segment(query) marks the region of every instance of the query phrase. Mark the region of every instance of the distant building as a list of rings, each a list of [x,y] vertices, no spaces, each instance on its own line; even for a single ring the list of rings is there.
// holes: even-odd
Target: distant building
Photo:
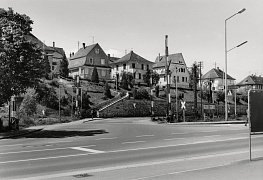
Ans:
[[[27,36],[26,34],[26,39],[37,45],[37,47],[43,50],[44,52],[44,56],[46,56],[48,58],[51,69],[51,71],[50,75],[52,78],[58,76],[59,74],[61,61],[62,61],[64,57],[66,60],[65,50],[64,52],[63,48],[57,47],[55,46],[55,42],[53,42],[53,46],[48,46],[46,45],[42,42],[36,37],[32,34],[28,34]]]
[[[69,66],[69,75],[73,77],[76,75],[80,75],[81,78],[86,79],[91,79],[92,73],[95,66],[96,66],[100,80],[106,80],[110,79],[110,74],[111,68],[109,65],[109,61],[110,57],[105,54],[105,53],[98,43],[97,44],[93,44],[89,46],[85,46],[85,43],[83,43],[83,47],[76,52],[78,53],[70,53]]]
[[[240,82],[237,85],[239,89],[237,90],[240,92],[244,91],[248,91],[250,89],[263,89],[263,77],[254,75],[250,75],[248,76]]]
[[[220,68],[214,68],[212,69],[202,76],[202,87],[207,86],[208,86],[211,81],[211,84],[212,82],[211,87],[213,91],[217,91],[224,90],[224,86],[225,82],[224,78],[225,74]],[[229,75],[227,73],[227,82],[228,86],[236,84],[235,83],[235,79]]]
[[[145,73],[146,75],[147,70],[152,69],[152,67],[154,63],[148,60],[147,60],[133,52],[132,50],[130,53],[117,60],[113,61],[111,64],[112,69],[111,73],[111,77],[114,79],[116,79],[116,77],[121,77],[122,72],[128,72],[132,73],[135,80],[135,84],[142,83],[144,83],[143,76]]]
[[[182,53],[175,53],[177,54],[172,54],[168,56],[168,65],[170,61],[170,63],[169,70],[171,74],[171,86],[174,87],[175,87],[175,83],[177,80],[177,86],[183,88],[189,88],[190,76],[190,74],[188,70],[184,59]],[[153,70],[159,74],[160,75],[160,79],[158,85],[161,86],[166,86],[167,82],[165,67],[166,67],[166,61],[165,56],[161,56],[156,58],[155,63],[153,66]]]

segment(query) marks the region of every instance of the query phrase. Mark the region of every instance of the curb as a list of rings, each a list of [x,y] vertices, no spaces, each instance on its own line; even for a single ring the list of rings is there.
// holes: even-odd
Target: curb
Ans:
[[[7,139],[21,136],[26,135],[28,134],[37,132],[42,130],[44,129],[35,129],[33,130],[26,131],[24,130],[18,131],[13,134],[8,135],[6,136],[0,137],[0,141],[2,139]]]
[[[179,125],[212,125],[219,124],[217,125],[224,124],[244,124],[248,122],[245,121],[218,121],[214,122],[184,122],[170,123],[168,124]]]

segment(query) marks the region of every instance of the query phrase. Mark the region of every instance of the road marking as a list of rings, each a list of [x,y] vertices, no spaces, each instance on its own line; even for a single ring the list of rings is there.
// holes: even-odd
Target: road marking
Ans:
[[[131,144],[140,143],[147,142],[145,141],[134,141],[132,142],[124,142],[121,144]]]
[[[153,137],[155,135],[141,135],[139,136],[135,136],[138,137]]]
[[[171,138],[169,139],[163,139],[167,141],[173,140],[186,139],[184,138]]]
[[[108,167],[94,169],[80,170],[75,171],[48,175],[39,176],[23,178],[18,178],[21,180],[33,180],[48,179],[52,179],[62,177],[72,176],[77,174],[92,173],[106,172],[107,171],[120,170],[130,168],[135,168],[149,166],[159,165],[164,164],[175,163],[184,161],[189,160],[196,160],[209,158],[225,156],[228,156],[240,154],[245,154],[247,153],[246,149],[245,151],[240,151],[230,152],[219,154],[218,153],[205,155],[206,156],[198,156],[186,157],[182,157],[171,160],[153,161],[154,162],[137,163],[133,164],[123,165]],[[259,152],[263,150],[263,149],[256,149],[258,150],[253,150],[253,152]],[[238,161],[233,160],[232,163],[243,161],[241,160],[236,160]],[[172,172],[175,173],[182,173],[185,171],[178,171],[176,172]],[[132,179],[135,180],[140,180],[138,179]],[[222,165],[222,164],[220,165],[218,165],[218,167]],[[227,164],[225,163],[224,163],[225,166]]]
[[[170,134],[177,135],[181,135],[192,134],[190,133],[172,133]]]
[[[10,152],[0,153],[0,155],[13,154],[26,153],[35,152],[48,151],[59,150],[68,149],[71,147],[63,147],[65,148],[60,148],[46,149],[32,150],[24,151]],[[93,147],[97,145],[89,145],[87,146],[81,146],[84,147]]]
[[[94,139],[97,140],[106,140],[117,139],[117,137],[107,137],[109,138],[104,138]]]
[[[17,146],[21,146],[25,144],[14,144],[12,145],[1,145],[1,147],[6,147]]]
[[[83,151],[92,153],[96,154],[99,153],[104,153],[104,151],[96,150],[94,149],[90,149],[82,147],[71,147],[71,149]]]

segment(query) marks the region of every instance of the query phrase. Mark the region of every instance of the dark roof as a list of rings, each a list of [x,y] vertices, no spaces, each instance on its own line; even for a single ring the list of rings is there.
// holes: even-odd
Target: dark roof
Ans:
[[[109,63],[113,63],[120,59],[121,58],[115,57],[110,57],[109,62]]]
[[[212,69],[206,73],[206,74],[202,76],[202,79],[216,79],[218,78],[223,79],[225,72],[218,68],[214,68]],[[234,80],[235,80],[234,78],[227,74],[227,79]]]
[[[83,57],[89,54],[96,45],[98,45],[98,43],[94,44],[93,44],[89,46],[84,47],[86,48],[80,48],[71,58],[70,56],[70,60],[72,60]]]
[[[262,85],[261,84],[263,85],[263,77],[260,76],[250,75],[248,76],[236,85],[260,85],[258,84]]]
[[[46,45],[35,36],[33,34],[29,33],[30,34],[25,35],[26,40],[31,42],[35,44],[40,48],[42,48],[46,49],[48,47]]]
[[[170,54],[168,57],[168,62],[171,61],[171,63],[178,64],[185,64],[185,61],[183,57],[182,53],[177,53],[175,54]],[[155,65],[154,63],[153,68],[156,68],[165,66],[166,64],[165,56],[160,56],[160,58],[159,60],[159,56],[158,56],[155,61]]]
[[[134,61],[148,63],[152,63],[152,64],[154,63],[150,61],[145,59],[142,57],[138,55],[132,51],[128,54],[127,54],[121,58],[113,62],[112,64],[125,63],[123,62]]]
[[[44,49],[47,51],[50,51],[57,52],[62,55],[65,55],[65,52],[63,48],[48,46]]]

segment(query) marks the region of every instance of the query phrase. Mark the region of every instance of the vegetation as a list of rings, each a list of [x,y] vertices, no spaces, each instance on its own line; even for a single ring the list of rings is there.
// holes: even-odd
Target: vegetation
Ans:
[[[143,79],[145,83],[147,83],[148,86],[152,85],[150,84],[154,85],[158,84],[160,77],[158,73],[154,72],[150,71],[152,70],[147,70],[146,74],[143,75]],[[152,82],[150,82],[151,80],[152,77]]]
[[[135,90],[134,95],[134,99],[150,99],[150,96],[148,92],[145,88],[140,88],[137,90]]]
[[[42,57],[42,51],[34,44],[26,40],[26,35],[30,34],[32,27],[33,22],[28,16],[19,14],[14,12],[10,7],[8,10],[0,9],[0,49],[1,49],[0,54],[0,98],[2,103],[9,101],[11,96],[20,94],[26,92],[27,87],[35,87],[39,83],[39,79],[45,76],[45,69],[46,59]]]
[[[197,114],[197,86],[199,77],[198,68],[197,64],[195,63],[194,63],[191,68],[190,75],[190,81],[189,85],[191,89],[192,88],[194,92],[194,109]]]
[[[95,83],[99,83],[99,78],[96,66],[95,66],[92,73],[91,81]]]
[[[63,55],[63,58],[60,64],[60,73],[59,71],[60,75],[61,76],[67,78],[69,73],[68,65],[68,61],[67,60],[66,55]]]
[[[128,89],[133,88],[134,84],[134,78],[132,73],[128,72],[123,72],[121,76],[121,78],[120,87],[126,90],[130,90]]]
[[[108,82],[106,82],[105,85],[105,89],[104,94],[105,98],[112,98],[112,97],[109,85],[108,86]]]

